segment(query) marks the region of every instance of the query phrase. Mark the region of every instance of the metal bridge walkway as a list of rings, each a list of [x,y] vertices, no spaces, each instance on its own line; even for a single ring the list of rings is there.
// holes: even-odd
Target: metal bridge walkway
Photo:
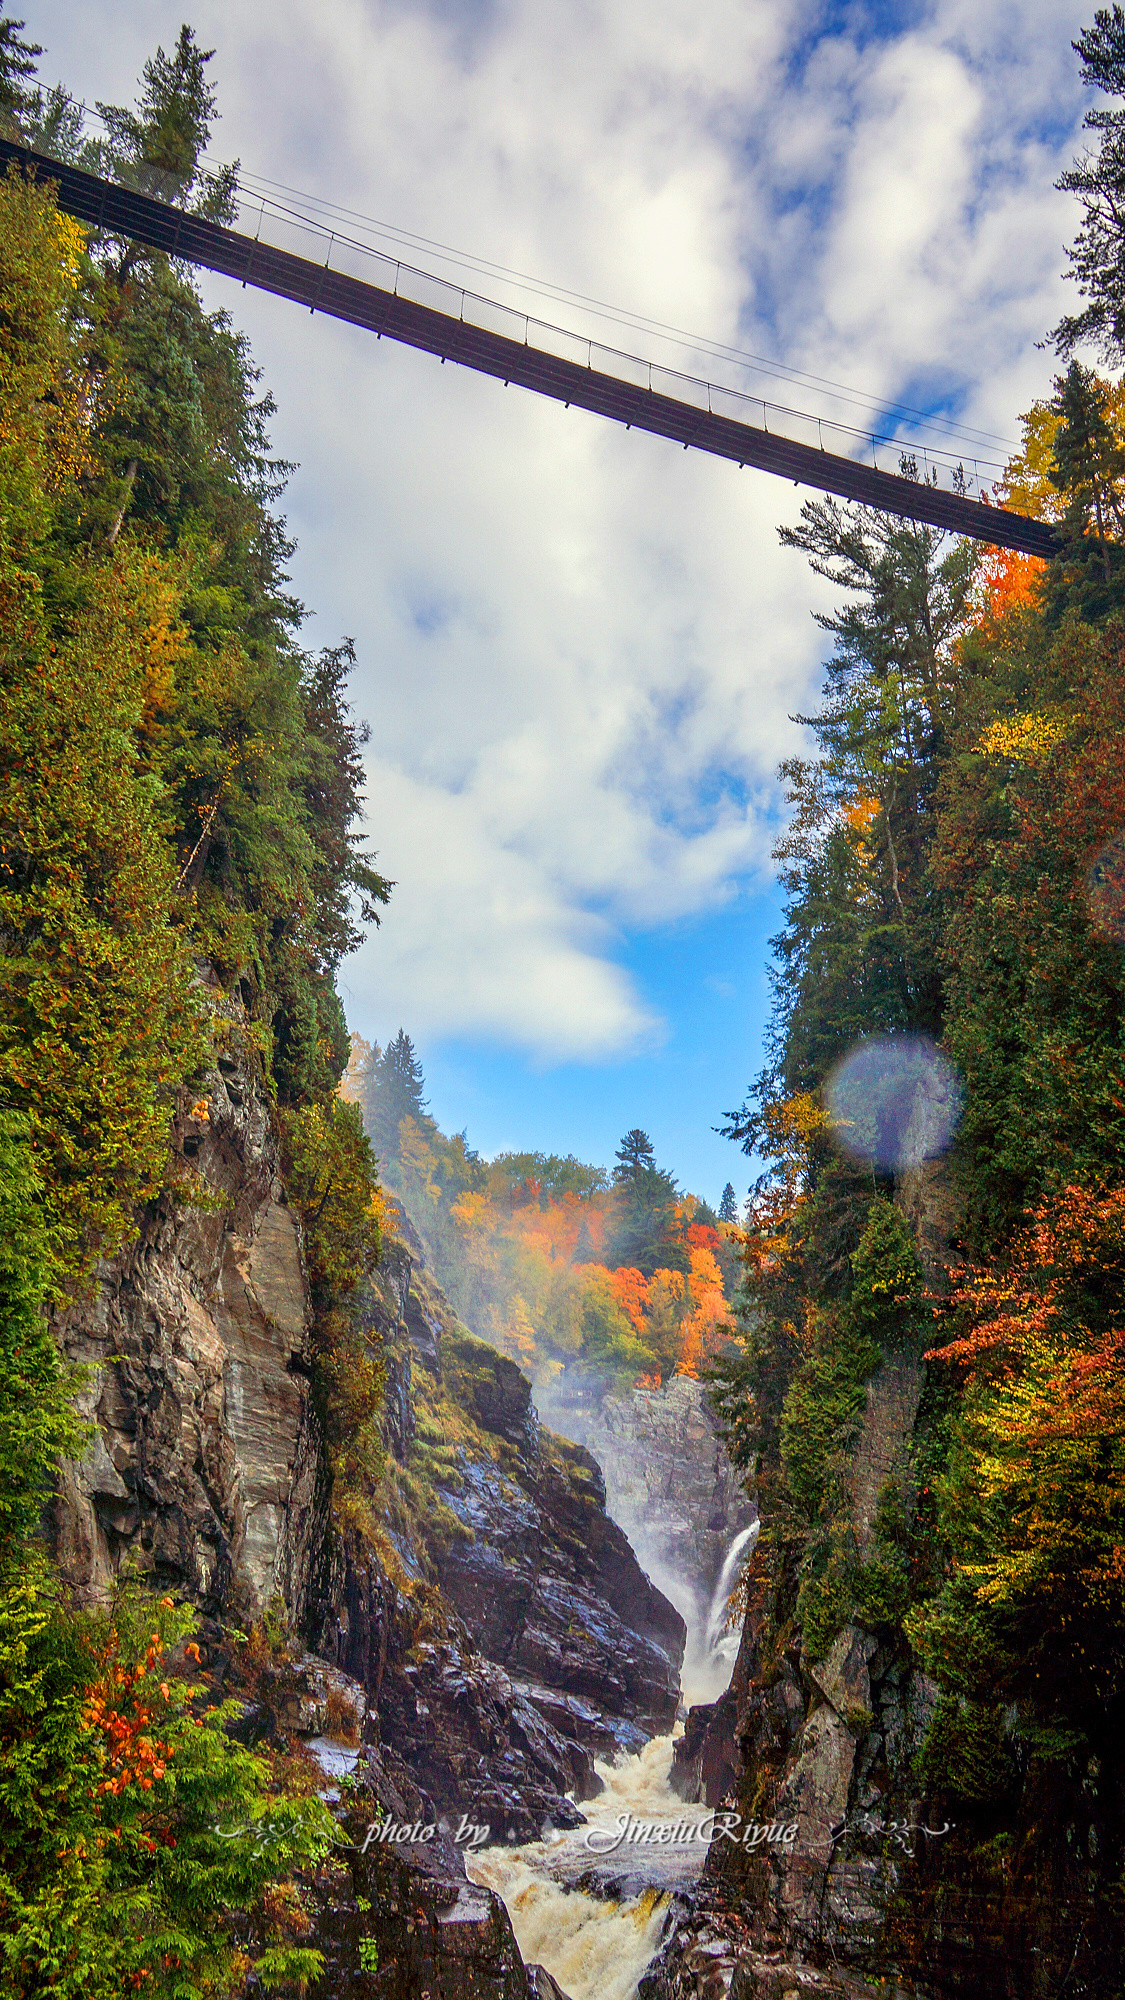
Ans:
[[[722,394],[733,402],[758,402],[699,383],[689,385],[704,405],[655,389],[651,363],[645,382],[593,368],[591,343],[537,325],[538,334],[589,352],[587,363],[520,341],[465,318],[465,292],[460,317],[406,297],[386,289],[211,222],[8,141],[0,140],[0,167],[11,163],[57,185],[59,208],[81,221],[447,360],[689,447],[893,514],[1046,559],[1056,551],[1056,534],[1049,524],[864,464],[723,414],[712,405]],[[494,316],[512,317],[506,308],[493,307]],[[433,289],[457,292],[437,279]]]

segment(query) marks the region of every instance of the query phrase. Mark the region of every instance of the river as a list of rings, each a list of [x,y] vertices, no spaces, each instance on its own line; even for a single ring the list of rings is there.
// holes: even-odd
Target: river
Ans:
[[[703,1868],[712,1813],[704,1804],[686,1805],[669,1784],[675,1733],[652,1739],[643,1750],[612,1765],[595,1761],[604,1789],[597,1799],[582,1803],[586,1826],[520,1847],[497,1846],[479,1851],[466,1862],[471,1878],[495,1891],[506,1904],[524,1962],[542,1964],[571,2000],[634,2000],[638,1980],[658,1949],[671,1893],[692,1883]],[[705,1623],[689,1636],[685,1665],[686,1698],[712,1699],[728,1684],[738,1639],[725,1629],[725,1607],[758,1532],[755,1524],[738,1535],[725,1562]]]
[[[505,1901],[524,1961],[542,1963],[571,2000],[632,2000],[638,1979],[657,1950],[671,1891],[696,1879],[707,1849],[695,1831],[710,1819],[706,1806],[684,1804],[668,1785],[674,1738],[662,1735],[615,1766],[596,1763],[605,1788],[598,1799],[582,1803],[588,1825],[520,1848],[495,1847],[480,1851],[467,1862],[471,1878],[492,1888]],[[617,1840],[623,1822],[672,1828],[680,1839],[661,1845]]]

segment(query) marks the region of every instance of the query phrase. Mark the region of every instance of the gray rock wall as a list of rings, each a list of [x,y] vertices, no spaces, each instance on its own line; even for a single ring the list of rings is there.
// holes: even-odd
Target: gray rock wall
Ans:
[[[675,1376],[659,1390],[637,1390],[598,1401],[587,1385],[564,1375],[556,1385],[535,1391],[541,1412],[554,1428],[590,1449],[604,1471],[607,1511],[622,1526],[642,1560],[665,1590],[675,1582],[692,1595],[698,1615],[704,1619],[733,1538],[757,1516],[718,1436],[704,1384],[687,1376]]]
[[[206,1613],[253,1620],[277,1596],[300,1624],[323,1520],[318,1502],[319,1440],[310,1402],[307,1309],[298,1226],[279,1181],[276,1139],[240,1008],[214,998],[222,1055],[173,1126],[175,1189],[143,1217],[136,1245],[100,1269],[93,1297],[70,1310],[57,1329],[65,1354],[94,1371],[81,1403],[98,1432],[82,1462],[64,1473],[53,1509],[54,1545],[64,1578],[82,1602],[104,1597],[123,1564],[135,1562],[154,1582],[191,1596]]]

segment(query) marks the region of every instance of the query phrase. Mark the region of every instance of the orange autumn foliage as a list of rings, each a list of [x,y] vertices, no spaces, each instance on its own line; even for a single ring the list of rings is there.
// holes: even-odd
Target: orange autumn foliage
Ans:
[[[1012,550],[990,549],[977,574],[981,614],[978,627],[986,638],[993,639],[1003,621],[1014,612],[1037,609],[1040,585],[1047,566],[1041,559]]]
[[[82,1716],[87,1729],[101,1737],[104,1773],[95,1790],[120,1797],[131,1784],[150,1792],[154,1781],[162,1779],[174,1750],[152,1731],[156,1712],[146,1703],[146,1684],[155,1671],[164,1649],[158,1631],[153,1633],[143,1661],[130,1667],[119,1664],[117,1634],[112,1634],[99,1659],[99,1672],[89,1689]],[[161,1701],[168,1702],[168,1683],[159,1683]]]

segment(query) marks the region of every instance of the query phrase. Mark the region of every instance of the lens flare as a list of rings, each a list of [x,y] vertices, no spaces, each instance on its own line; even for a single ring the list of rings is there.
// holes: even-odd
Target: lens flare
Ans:
[[[828,1080],[825,1096],[828,1119],[838,1144],[853,1160],[897,1173],[942,1154],[950,1144],[963,1107],[964,1091],[957,1069],[927,1036],[905,1034],[872,1038],[853,1048],[836,1066]]]
[[[1102,933],[1118,943],[1125,943],[1125,832],[1120,832],[1104,845],[1088,870],[1087,885],[1092,915],[1095,923]]]

